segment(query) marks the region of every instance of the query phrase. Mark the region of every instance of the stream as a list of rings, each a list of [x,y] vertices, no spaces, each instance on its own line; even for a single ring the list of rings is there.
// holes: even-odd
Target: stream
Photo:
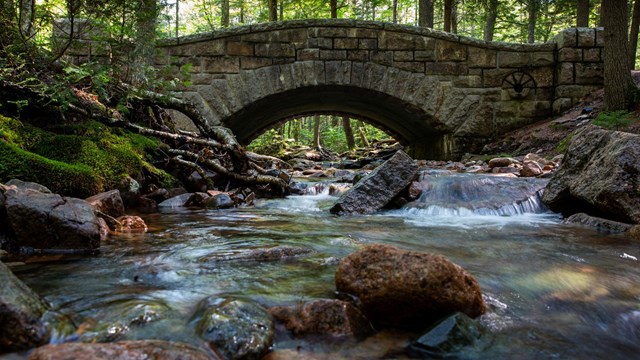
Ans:
[[[378,243],[390,244],[400,248],[442,254],[474,275],[483,290],[489,311],[479,319],[489,332],[483,347],[470,347],[459,357],[470,359],[571,359],[626,359],[640,356],[640,246],[622,235],[606,235],[581,226],[562,224],[560,216],[546,210],[539,201],[539,184],[497,177],[466,177],[436,173],[421,198],[398,210],[391,210],[372,215],[338,217],[327,212],[337,198],[328,194],[327,186],[310,186],[309,195],[258,201],[255,207],[226,210],[210,210],[177,208],[142,216],[150,229],[146,234],[113,236],[103,243],[100,256],[32,263],[11,268],[15,274],[62,313],[76,314],[88,334],[103,339],[166,339],[201,345],[194,332],[190,318],[198,301],[212,295],[248,298],[265,306],[297,304],[309,300],[335,297],[334,275],[338,260],[367,244]],[[294,338],[278,332],[273,348],[310,352],[327,359],[380,358],[391,353],[403,356],[396,348],[418,334],[383,332],[359,343],[340,343]],[[310,254],[282,261],[259,262],[243,261],[211,261],[257,249],[281,245],[312,249]],[[512,187],[531,192],[526,199],[513,202]],[[143,319],[141,326],[123,319]]]

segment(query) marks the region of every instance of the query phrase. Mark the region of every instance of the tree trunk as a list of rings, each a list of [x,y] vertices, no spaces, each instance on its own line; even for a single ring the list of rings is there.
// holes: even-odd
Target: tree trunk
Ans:
[[[625,110],[630,107],[632,94],[635,87],[632,80],[629,69],[628,30],[628,23],[627,0],[607,0],[602,2],[602,11],[604,27],[604,81],[605,85],[604,104],[604,109],[610,111],[621,110]]]
[[[136,25],[135,47],[133,53],[133,63],[132,82],[134,86],[142,85],[146,80],[147,67],[153,64],[151,62],[155,57],[155,50],[156,34],[155,34],[158,11],[156,0],[140,0],[140,6],[135,13]]]
[[[19,24],[21,35],[25,38],[30,38],[34,35],[34,31],[33,26],[35,14],[35,0],[19,0],[20,7]]]
[[[320,133],[320,115],[316,114],[315,116],[314,114],[314,126],[313,131],[314,129],[314,135],[313,146],[316,150],[320,150],[322,147],[321,148]]]
[[[276,21],[279,19],[277,18],[278,12],[278,1],[276,0],[269,0],[269,21]]]
[[[537,16],[538,4],[538,0],[528,0],[527,9],[528,13],[527,42],[530,43],[535,43],[535,32]]]
[[[345,135],[346,140],[348,149],[351,150],[355,148],[355,140],[349,117],[343,115],[342,120],[342,124]]]
[[[493,41],[495,26],[497,15],[497,10],[498,0],[489,0],[488,3],[487,15],[487,19],[484,28],[484,41]]]
[[[397,18],[398,12],[397,14],[398,5],[397,0],[393,0],[392,3],[392,21],[394,24],[397,23]]]
[[[364,128],[364,125],[361,120],[358,123],[358,130],[360,139],[364,147],[369,147],[370,145],[366,135],[366,132]]]
[[[633,7],[633,13],[630,32],[629,41],[629,64],[631,70],[635,69],[636,57],[638,38],[639,29],[640,25],[640,0],[635,0]]]
[[[579,27],[588,27],[589,25],[590,0],[577,0],[577,17],[576,26]]]
[[[451,26],[453,3],[454,0],[444,0],[444,21],[443,30],[446,32],[451,32],[452,27]]]
[[[330,0],[330,15],[332,19],[338,18],[337,17],[337,0]]]
[[[230,23],[230,7],[229,0],[222,0],[221,9],[221,26],[224,27],[229,27]]]
[[[434,22],[434,7],[433,0],[419,0],[419,18],[418,23],[420,27],[433,28]]]
[[[244,0],[240,0],[239,5],[240,9],[240,15],[239,13],[240,18],[239,20],[241,24],[244,24],[245,20],[244,22],[245,3],[245,1]]]

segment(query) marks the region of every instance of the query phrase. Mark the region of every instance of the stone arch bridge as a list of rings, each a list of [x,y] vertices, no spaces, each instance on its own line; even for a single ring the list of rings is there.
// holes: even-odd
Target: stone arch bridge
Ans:
[[[430,29],[375,22],[336,19],[268,23],[232,28],[163,43],[158,46],[156,65],[176,70],[191,63],[192,84],[182,89],[182,96],[193,101],[212,122],[232,129],[240,142],[246,144],[270,127],[285,119],[317,112],[354,115],[385,129],[409,148],[416,158],[453,159],[469,151],[478,151],[486,143],[507,131],[521,127],[568,108],[587,93],[603,85],[602,47],[603,43],[602,29],[574,28],[560,32],[553,42],[541,44],[513,44],[483,41]]]

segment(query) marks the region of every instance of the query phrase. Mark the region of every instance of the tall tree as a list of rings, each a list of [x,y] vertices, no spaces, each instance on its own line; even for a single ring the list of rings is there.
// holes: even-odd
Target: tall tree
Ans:
[[[528,25],[527,28],[527,43],[535,43],[535,32],[536,26],[537,16],[539,5],[539,0],[528,0],[527,3]]]
[[[420,27],[424,27],[433,28],[434,24],[434,5],[433,0],[419,0],[419,7],[418,12],[419,16],[418,23]]]
[[[453,2],[456,0],[444,0],[444,21],[443,30],[447,32],[451,32],[452,28],[452,20]]]
[[[268,0],[269,12],[269,21],[277,21],[278,19],[278,1],[276,0]]]
[[[576,27],[588,27],[589,25],[590,0],[577,0],[577,6],[576,8],[577,12],[577,16]]]
[[[19,24],[21,35],[26,38],[31,38],[34,34],[34,30],[33,26],[35,21],[35,0],[19,0]]]
[[[224,27],[229,27],[230,23],[230,7],[229,0],[222,0],[221,9],[221,26]]]
[[[457,0],[453,0],[451,10],[451,32],[457,34],[458,30],[458,4]]]
[[[638,38],[640,23],[640,0],[635,0],[633,7],[633,12],[630,31],[629,42],[629,63],[630,69],[635,69],[636,57]]]
[[[398,9],[398,2],[397,0],[393,0],[392,3],[392,21],[393,23],[397,23]]]
[[[321,149],[320,134],[320,116],[319,114],[315,114],[313,120],[314,120],[313,127],[313,132],[314,136],[313,141],[313,145],[315,149],[319,150]]]
[[[484,33],[483,35],[484,41],[493,41],[493,38],[495,29],[495,25],[498,11],[497,10],[498,4],[498,0],[488,0],[486,16],[486,22],[484,28]]]
[[[348,116],[343,116],[342,119],[342,124],[347,144],[347,148],[350,150],[355,148],[355,140],[350,120]]]
[[[604,100],[604,108],[609,111],[620,110],[625,110],[629,108],[631,103],[631,98],[635,89],[630,73],[628,57],[628,17],[627,0],[606,0],[602,2],[602,12],[604,28],[604,83],[605,87]]]
[[[140,0],[135,13],[136,30],[135,37],[135,47],[133,51],[133,62],[132,81],[135,85],[139,85],[143,83],[147,80],[147,68],[151,65],[151,61],[155,58],[155,50],[156,36],[155,29],[159,11],[156,0]]]
[[[330,14],[331,18],[337,18],[337,0],[330,0]]]

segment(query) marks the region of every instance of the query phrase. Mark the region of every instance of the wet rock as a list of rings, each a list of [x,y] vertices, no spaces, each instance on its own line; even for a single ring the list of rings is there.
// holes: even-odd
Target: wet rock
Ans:
[[[485,306],[478,283],[467,271],[442,256],[428,253],[401,250],[392,246],[375,244],[347,256],[339,265],[336,274],[336,287],[338,291],[355,296],[361,303],[360,307],[367,318],[374,322],[403,328],[416,329],[423,328],[432,322],[457,311],[462,312],[473,318],[485,313]]]
[[[184,205],[184,206],[189,207],[203,207],[205,206],[205,202],[212,196],[205,192],[197,192],[192,194],[192,196],[188,199]]]
[[[64,248],[69,249],[95,249],[99,247],[100,241],[100,229],[98,221],[90,205],[85,201],[80,199],[60,196],[56,194],[42,192],[31,189],[22,190],[18,188],[11,188],[5,192],[6,204],[7,222],[14,236],[17,246],[24,246],[42,249]]]
[[[276,177],[281,179],[288,183],[291,181],[291,175],[287,172],[283,170],[279,169],[270,169],[265,172],[265,175]]]
[[[140,196],[138,199],[137,209],[141,212],[148,213],[154,212],[158,210],[158,204],[156,200],[149,198],[146,196]]]
[[[93,209],[99,211],[108,215],[112,217],[117,218],[124,215],[125,210],[123,202],[119,190],[113,190],[101,193],[90,197],[84,200],[91,205]]]
[[[395,155],[382,165],[378,167],[374,170],[341,196],[336,203],[330,210],[333,214],[361,214],[374,212],[380,210],[386,205],[414,180],[417,172],[417,166],[411,157],[399,150]]]
[[[640,135],[622,132],[604,130],[595,126],[585,126],[572,137],[561,166],[554,174],[544,191],[543,200],[551,210],[568,214],[583,212],[593,215],[627,223],[640,223]]]
[[[192,172],[187,179],[186,184],[187,189],[193,192],[205,192],[208,187],[208,183],[214,184],[217,181],[221,179],[221,177],[218,173],[208,170],[205,174],[205,179],[196,171]]]
[[[311,253],[311,249],[287,246],[277,246],[277,247],[262,249],[257,249],[242,253],[230,255],[214,255],[201,258],[199,261],[203,262],[216,261],[255,261],[259,262],[274,261],[279,261]]]
[[[193,195],[190,193],[185,193],[168,199],[158,204],[159,209],[160,208],[166,208],[183,207],[191,197]]]
[[[371,335],[374,331],[370,323],[362,313],[354,306],[350,303],[339,300],[331,300],[328,299],[309,302],[302,305],[285,307],[279,306],[270,308],[269,311],[276,320],[282,322],[288,330],[292,332],[295,336],[310,335],[327,335],[339,338],[352,338],[359,339]]]
[[[297,158],[295,158],[288,161],[288,162],[292,167],[292,169],[298,171],[302,171],[306,169],[312,168],[315,166],[315,162],[310,160],[303,159]]]
[[[238,359],[259,359],[268,352],[273,342],[274,332],[274,325],[271,317],[266,309],[254,303],[243,300],[231,298],[217,298],[211,297],[202,301],[194,317],[197,321],[196,330],[197,334],[208,343],[212,350],[221,355],[225,359],[231,360]]]
[[[23,350],[45,344],[49,341],[50,333],[48,326],[41,319],[44,313],[48,310],[48,306],[37,295],[15,276],[1,261],[0,263],[0,353]]]
[[[637,240],[640,240],[640,225],[636,225],[634,226],[628,230],[627,234],[633,238]]]
[[[98,220],[100,235],[100,240],[102,241],[106,239],[111,231],[111,229],[107,223],[103,218],[99,217],[98,216]]]
[[[14,186],[19,189],[24,190],[30,189],[33,190],[43,193],[52,193],[48,188],[44,186],[37,183],[32,182],[28,182],[22,181],[18,179],[12,179],[5,183],[6,186]]]
[[[146,224],[143,219],[138,216],[126,215],[118,218],[119,225],[116,231],[123,232],[146,232],[148,229]]]
[[[70,343],[50,345],[43,346],[36,349],[30,354],[29,360],[66,360],[70,359],[79,360],[92,360],[96,359],[105,360],[134,360],[152,359],[175,360],[206,360],[217,359],[213,355],[187,344],[157,340],[136,340],[134,341],[126,341],[111,343]]]
[[[220,209],[231,208],[235,206],[235,202],[234,201],[229,194],[225,193],[219,193],[205,200],[203,204],[204,206],[209,208]]]
[[[520,173],[520,169],[516,167],[512,166],[509,166],[505,167],[495,167],[491,169],[491,173],[496,174],[518,174]]]
[[[137,205],[138,198],[140,197],[140,193],[141,187],[139,183],[134,179],[128,176],[119,184],[118,188],[121,197],[125,206],[130,207]]]
[[[497,158],[493,158],[489,160],[488,165],[491,169],[498,167],[507,167],[513,164],[517,164],[518,160],[508,157],[499,157]]]
[[[414,357],[429,358],[456,357],[456,354],[469,347],[481,345],[481,341],[482,337],[485,332],[482,326],[464,314],[458,312],[442,320],[433,326],[423,335],[411,344],[409,348],[409,354]]]
[[[521,177],[535,177],[540,175],[544,172],[542,168],[538,162],[529,160],[526,160],[523,162],[523,166],[519,173]]]
[[[632,228],[632,225],[596,217],[588,215],[584,213],[578,213],[572,215],[563,221],[565,223],[570,223],[579,224],[595,228],[596,229],[601,232],[612,233],[621,233],[627,231]]]

